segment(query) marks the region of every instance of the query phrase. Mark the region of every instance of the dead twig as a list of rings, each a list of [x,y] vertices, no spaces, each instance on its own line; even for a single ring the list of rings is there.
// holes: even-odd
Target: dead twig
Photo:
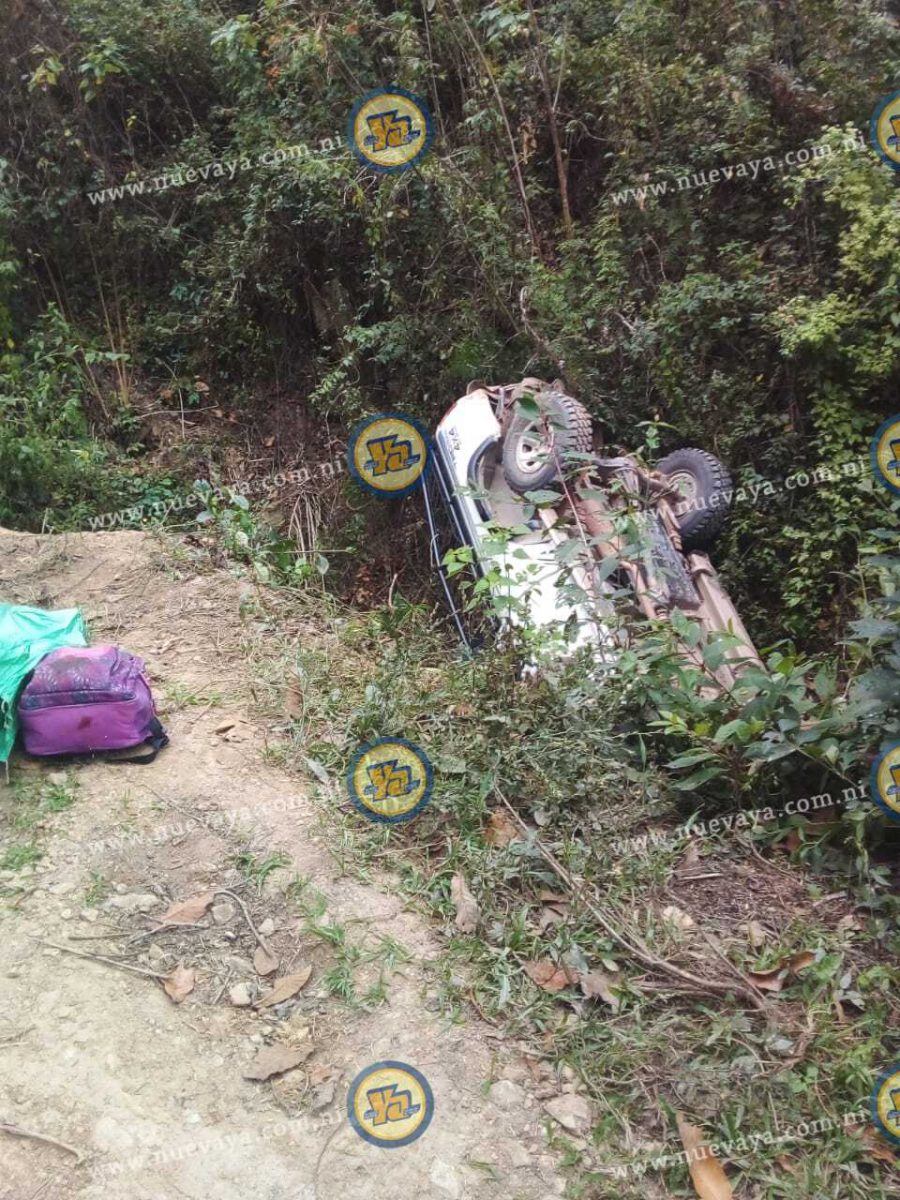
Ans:
[[[152,929],[134,935],[128,939],[127,946],[150,938],[160,933],[176,930],[191,932],[209,932],[211,927],[183,922],[176,922],[162,924]]]
[[[665,974],[699,994],[711,994],[719,995],[734,993],[741,996],[760,1012],[767,1011],[764,998],[754,987],[716,979],[704,979],[694,975],[655,955],[633,931],[628,937],[615,927],[600,907],[584,894],[584,886],[576,884],[571,874],[537,838],[533,838],[533,844],[547,863],[603,928],[622,948],[643,965],[659,973]],[[493,790],[509,812],[517,824],[527,835],[531,833],[511,804],[495,785]]]
[[[71,1146],[54,1138],[4,1122],[0,1122],[0,1132],[13,1136],[25,1139],[38,1141],[61,1149],[75,1156],[79,1164],[84,1160],[82,1152]]]
[[[65,953],[93,961],[101,962],[114,967],[130,972],[153,978],[161,981],[167,978],[166,975],[147,969],[104,956],[92,954],[42,939],[37,938],[33,940],[40,944],[59,950]]]
[[[255,927],[248,910],[241,898],[235,892],[225,889],[220,889],[215,892],[215,896],[222,895],[227,896],[237,903],[252,934],[260,947],[274,959],[278,957]]]

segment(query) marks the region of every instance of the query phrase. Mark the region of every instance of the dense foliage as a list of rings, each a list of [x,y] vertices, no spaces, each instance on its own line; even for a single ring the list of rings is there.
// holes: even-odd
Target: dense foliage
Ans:
[[[881,672],[892,672],[890,571],[862,567],[860,551],[891,550],[898,521],[889,496],[862,466],[873,429],[900,407],[900,259],[892,252],[900,219],[900,179],[867,146],[863,132],[876,101],[893,87],[900,31],[883,3],[828,0],[631,0],[627,3],[436,0],[341,0],[332,6],[178,0],[45,0],[12,6],[3,71],[6,154],[0,194],[0,334],[3,338],[0,520],[30,527],[69,522],[169,485],[154,479],[150,409],[161,406],[192,414],[208,461],[221,454],[222,409],[278,466],[317,446],[317,427],[342,430],[364,413],[395,406],[432,420],[470,379],[561,374],[592,410],[611,442],[663,451],[685,442],[713,449],[735,469],[738,487],[731,529],[719,560],[759,645],[789,636],[803,653],[831,652],[838,691],[879,642],[856,654],[843,645],[850,623],[883,593]],[[351,105],[368,90],[390,81],[428,98],[438,133],[433,151],[417,170],[386,178],[364,170],[341,141]],[[359,543],[359,511],[334,538]],[[267,167],[260,156],[279,148],[284,161]]]
[[[639,421],[660,420],[664,447],[693,442],[715,450],[757,488],[757,503],[738,502],[727,564],[760,635],[827,643],[853,608],[856,544],[883,516],[885,497],[847,478],[786,493],[779,483],[799,468],[860,457],[875,426],[896,409],[900,328],[897,257],[889,252],[900,214],[896,176],[856,136],[893,80],[900,34],[880,3],[640,0],[636,3],[379,3],[351,0],[328,7],[171,0],[47,0],[13,7],[3,58],[7,157],[3,176],[0,332],[7,340],[3,458],[20,498],[3,500],[5,519],[35,525],[34,500],[52,508],[79,501],[77,483],[49,484],[35,437],[111,435],[126,453],[131,436],[115,423],[143,391],[197,407],[196,379],[207,380],[218,400],[238,406],[259,435],[297,428],[278,415],[298,407],[341,424],[388,404],[433,417],[469,378],[563,372],[616,442],[633,445]],[[438,131],[435,150],[418,170],[387,179],[365,172],[345,148],[317,149],[343,134],[349,107],[361,94],[388,81],[429,97]],[[69,324],[70,364],[84,366],[88,346],[127,356],[130,369],[55,385],[55,411],[26,414],[20,379],[45,359],[29,336],[51,303]],[[726,165],[757,163],[734,178],[676,190],[675,180]],[[212,163],[231,164],[194,182],[154,189],[150,180]],[[304,144],[314,149],[271,168],[258,164],[262,151]],[[98,200],[100,189],[143,181],[145,192]],[[804,166],[783,165],[811,146],[828,147]],[[667,195],[639,194],[640,187],[664,181]]]

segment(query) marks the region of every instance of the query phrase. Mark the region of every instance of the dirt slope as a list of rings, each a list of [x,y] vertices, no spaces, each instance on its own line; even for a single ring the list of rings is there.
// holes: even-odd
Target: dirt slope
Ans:
[[[0,1133],[0,1198],[152,1200],[348,1200],[377,1194],[541,1200],[564,1191],[545,1146],[542,1109],[523,1061],[489,1026],[465,1018],[450,1024],[434,1010],[429,972],[441,944],[435,932],[381,882],[365,886],[340,876],[326,846],[316,805],[299,791],[297,780],[268,764],[265,730],[254,722],[238,580],[198,566],[185,547],[135,532],[43,537],[14,534],[0,537],[0,599],[55,607],[80,606],[96,641],[115,641],[146,658],[159,696],[170,695],[165,716],[173,742],[152,766],[79,765],[66,771],[13,759],[13,781],[54,780],[76,795],[73,805],[46,817],[36,836],[44,857],[32,866],[0,874],[0,1121],[76,1147],[83,1161],[57,1146]],[[425,1074],[435,1095],[435,1117],[424,1137],[391,1151],[367,1144],[350,1128],[345,1109],[348,1085],[360,1069],[383,1058],[407,1061]],[[230,988],[246,984],[250,997],[269,988],[251,964],[258,942],[235,898],[220,895],[200,928],[150,934],[171,901],[219,889],[233,891],[279,962],[278,976],[312,966],[311,978],[297,998],[261,1013],[231,1004]],[[339,945],[309,933],[287,886],[297,874],[307,881],[302,897],[323,896],[319,921],[359,948],[349,965],[359,995],[383,979],[387,1001],[349,1006],[326,985],[348,962]],[[181,1005],[173,1004],[154,978],[62,952],[45,941],[115,958],[163,976],[180,963],[195,969],[195,988]],[[301,1067],[267,1083],[242,1078],[263,1044],[314,1048]],[[258,865],[274,847],[285,849],[292,859],[257,888],[231,857],[249,846]],[[18,790],[0,787],[0,837],[9,842]]]

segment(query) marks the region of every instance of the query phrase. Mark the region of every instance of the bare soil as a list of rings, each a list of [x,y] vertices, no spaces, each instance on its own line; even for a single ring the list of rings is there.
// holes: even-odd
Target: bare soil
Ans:
[[[574,1086],[530,1071],[519,1049],[478,1019],[446,1020],[428,1000],[441,935],[380,880],[364,886],[339,873],[317,807],[292,776],[271,765],[265,728],[251,692],[253,671],[243,655],[242,583],[210,568],[186,546],[132,531],[48,537],[8,533],[0,538],[0,597],[19,603],[82,608],[95,642],[116,642],[145,658],[163,706],[172,744],[148,767],[92,762],[62,768],[13,756],[12,780],[65,775],[78,789],[73,806],[45,818],[36,835],[44,856],[34,865],[0,874],[0,1125],[51,1138],[73,1149],[0,1131],[1,1200],[184,1200],[346,1200],[377,1195],[544,1200],[564,1190],[545,1140],[542,1101],[553,1081],[561,1092]],[[386,1058],[411,1063],[427,1077],[436,1099],[433,1123],[417,1142],[392,1151],[368,1144],[352,1129],[346,1114],[347,1086],[363,1067]],[[362,953],[354,981],[359,996],[381,977],[386,981],[386,1001],[350,1004],[327,985],[336,949],[309,932],[288,885],[298,874],[327,904],[321,921],[343,929]],[[251,998],[266,994],[274,978],[308,967],[312,976],[296,997],[267,1009],[234,1007],[230,989],[243,983]],[[312,1048],[305,1063],[267,1082],[243,1078],[265,1045]],[[156,932],[170,903],[211,891],[223,894],[196,927]],[[278,848],[291,860],[257,886],[234,861],[249,845],[258,862]],[[169,998],[158,979],[180,965],[194,972],[194,987],[179,1005]],[[17,789],[0,787],[0,835],[8,843]],[[260,935],[280,964],[267,979],[253,968]],[[403,945],[409,960],[388,963],[379,951],[386,936]],[[151,975],[67,951],[112,958]]]

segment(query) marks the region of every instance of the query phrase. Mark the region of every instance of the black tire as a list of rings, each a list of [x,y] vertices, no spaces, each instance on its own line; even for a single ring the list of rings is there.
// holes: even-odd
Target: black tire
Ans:
[[[656,465],[658,470],[669,477],[672,482],[686,497],[686,504],[681,510],[677,504],[675,510],[684,550],[704,549],[710,546],[726,523],[732,495],[732,480],[727,468],[712,454],[696,448],[684,448],[670,453]]]
[[[505,479],[512,490],[520,494],[542,489],[558,480],[560,461],[565,465],[566,456],[572,452],[589,453],[592,448],[592,428],[590,414],[577,400],[559,391],[548,391],[535,394],[534,399],[540,411],[540,418],[534,418],[517,409],[512,418],[502,446],[502,463]],[[543,432],[538,428],[542,423],[545,428]],[[549,442],[546,434],[549,429]]]

